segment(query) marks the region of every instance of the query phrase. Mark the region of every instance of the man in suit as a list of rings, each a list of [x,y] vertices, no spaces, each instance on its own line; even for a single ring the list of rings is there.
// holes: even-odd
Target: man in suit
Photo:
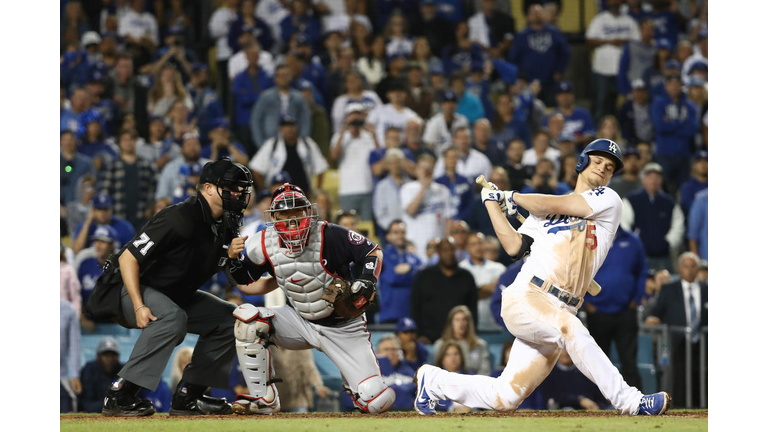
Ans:
[[[708,284],[698,280],[697,276],[701,263],[699,257],[691,252],[686,252],[680,255],[678,263],[680,279],[662,286],[658,299],[645,321],[646,325],[654,325],[665,324],[671,326],[692,327],[691,346],[691,359],[692,399],[694,407],[701,407],[700,392],[700,343],[702,336],[699,329],[708,325]],[[670,348],[672,356],[673,390],[673,406],[679,408],[685,407],[686,398],[685,385],[686,370],[685,359],[685,334],[678,332],[670,334]]]

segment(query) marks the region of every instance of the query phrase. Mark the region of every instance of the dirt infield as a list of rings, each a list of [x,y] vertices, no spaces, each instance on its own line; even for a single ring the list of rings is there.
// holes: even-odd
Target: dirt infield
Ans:
[[[522,411],[514,413],[479,412],[456,414],[444,414],[433,417],[438,418],[449,416],[456,418],[481,418],[485,417],[492,418],[518,417],[529,418],[591,418],[624,417],[615,411]],[[307,414],[281,413],[270,416],[258,416],[259,419],[340,419],[363,418],[419,418],[424,417],[414,412],[391,412],[376,416],[367,415],[359,413],[325,413],[319,412]],[[126,418],[119,418],[121,420],[128,420],[141,421],[146,418],[176,420],[180,419],[193,420],[225,419],[229,420],[238,419],[252,419],[257,416],[227,415],[223,416],[173,417],[163,414],[156,414],[150,417]],[[672,410],[659,418],[708,419],[708,410]],[[115,417],[107,417],[96,414],[68,414],[59,416],[61,421],[79,420],[100,421],[111,421],[119,419]]]

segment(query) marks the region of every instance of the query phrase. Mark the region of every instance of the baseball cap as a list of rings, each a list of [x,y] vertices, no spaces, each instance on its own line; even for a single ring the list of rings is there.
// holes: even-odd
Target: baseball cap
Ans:
[[[309,40],[304,34],[300,34],[296,39],[296,45],[299,46],[310,46],[311,44]]]
[[[642,79],[636,79],[631,82],[631,87],[633,90],[640,89],[645,89],[646,87],[645,81]]]
[[[92,236],[91,235],[92,240],[98,240],[108,242],[113,242],[117,239],[118,235],[116,229],[111,226],[107,225],[98,225]]]
[[[640,157],[640,154],[637,148],[633,147],[628,147],[623,153],[623,158],[625,159],[630,156]]]
[[[278,184],[291,183],[291,177],[287,171],[281,171],[273,176],[271,181],[270,184],[273,185]]]
[[[708,152],[705,150],[701,150],[697,152],[696,152],[693,158],[694,162],[695,161],[702,159],[707,160],[708,158]]]
[[[97,195],[93,199],[93,208],[101,210],[110,208],[113,206],[113,202],[111,198],[106,193],[102,193]]]
[[[701,60],[696,60],[698,61],[693,62],[689,69],[689,74],[696,70],[705,71],[705,73],[708,69],[708,64],[705,62]]]
[[[441,102],[457,102],[457,95],[452,91],[444,91],[442,95]]]
[[[657,163],[653,162],[648,162],[643,169],[643,174],[646,174],[651,172],[655,172],[660,174],[664,173],[663,172],[662,166]]]
[[[566,81],[562,81],[557,84],[556,93],[573,93],[573,86],[570,82]]]
[[[98,33],[94,31],[86,31],[82,36],[81,41],[81,45],[84,47],[95,44],[100,44],[102,39]]]
[[[184,27],[180,25],[173,25],[168,28],[167,34],[168,36],[173,35],[182,35],[184,32]]]
[[[399,319],[396,325],[396,332],[416,331],[417,329],[416,323],[412,319],[407,317],[404,317]]]
[[[443,75],[444,74],[444,70],[442,65],[438,63],[429,66],[428,71],[429,75],[435,75],[435,74],[439,75]]]
[[[557,141],[560,142],[571,142],[575,141],[575,138],[573,132],[569,131],[568,132],[564,131],[559,134]]]
[[[280,126],[289,125],[296,125],[297,123],[296,119],[292,116],[288,114],[285,114],[281,115],[279,124]]]
[[[227,129],[229,129],[229,123],[227,119],[223,117],[221,118],[215,119],[212,123],[211,121],[210,129],[212,130],[220,128]]]
[[[670,59],[665,62],[665,69],[678,69],[678,71],[681,67],[680,63],[676,60],[674,59]]]
[[[208,70],[208,66],[204,63],[200,62],[196,62],[192,64],[192,72],[195,73],[202,71],[206,71]]]
[[[704,79],[699,76],[692,76],[690,79],[689,83],[689,87],[704,87],[705,83]]]
[[[656,47],[657,49],[661,49],[672,50],[672,46],[670,41],[669,40],[665,38],[661,38],[661,39],[656,40]]]
[[[354,102],[355,103],[351,103],[346,106],[344,111],[345,115],[356,112],[364,112],[365,110],[364,106],[360,103]]]
[[[189,176],[200,176],[202,173],[203,166],[199,163],[196,162],[194,163],[189,164]]]
[[[97,354],[102,354],[106,352],[112,352],[119,355],[120,353],[120,348],[118,343],[116,339],[112,337],[106,337],[100,341],[97,348]]]

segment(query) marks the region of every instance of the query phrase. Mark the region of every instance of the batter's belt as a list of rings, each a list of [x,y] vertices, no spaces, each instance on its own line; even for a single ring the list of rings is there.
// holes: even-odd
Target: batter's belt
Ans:
[[[536,276],[533,276],[531,280],[531,284],[539,288],[544,292],[552,295],[565,304],[579,308],[584,299],[572,295],[565,291],[553,285],[549,282],[547,282]]]

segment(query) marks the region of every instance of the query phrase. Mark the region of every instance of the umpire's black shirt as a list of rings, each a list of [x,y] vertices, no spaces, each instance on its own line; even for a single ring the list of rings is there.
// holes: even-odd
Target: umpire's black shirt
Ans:
[[[165,208],[151,218],[120,253],[130,252],[138,260],[140,276],[140,285],[146,285],[166,295],[177,304],[183,305],[186,299],[219,270],[220,258],[227,257],[227,250],[225,246],[230,244],[233,237],[231,231],[223,229],[219,221],[213,219],[210,208],[206,200],[199,194],[178,204]],[[116,263],[119,256],[114,258]]]

